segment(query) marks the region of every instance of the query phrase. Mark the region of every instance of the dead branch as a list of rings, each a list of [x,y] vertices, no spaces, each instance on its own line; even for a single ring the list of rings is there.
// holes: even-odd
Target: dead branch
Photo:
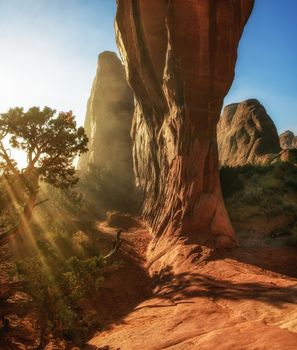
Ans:
[[[38,206],[50,200],[49,198],[42,200],[34,204],[34,209],[37,205]]]
[[[123,230],[119,230],[117,233],[116,241],[114,241],[112,249],[108,254],[103,257],[104,261],[105,260],[112,258],[119,249],[122,242],[122,240],[120,238],[122,231]]]

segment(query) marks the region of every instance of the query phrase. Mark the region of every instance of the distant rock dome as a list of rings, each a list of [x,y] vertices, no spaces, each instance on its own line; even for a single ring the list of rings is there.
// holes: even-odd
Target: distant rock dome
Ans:
[[[219,158],[221,166],[241,166],[250,163],[264,163],[275,157],[281,150],[280,143],[276,128],[272,120],[261,103],[256,99],[249,99],[238,103],[234,103],[226,106],[217,126]]]
[[[292,131],[288,130],[279,135],[280,143],[281,147],[286,150],[287,149],[297,148],[297,137]]]

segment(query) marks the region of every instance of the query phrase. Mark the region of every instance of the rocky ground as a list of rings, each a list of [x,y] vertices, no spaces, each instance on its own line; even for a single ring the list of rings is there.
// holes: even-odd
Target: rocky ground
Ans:
[[[240,236],[241,247],[228,252],[216,252],[207,247],[202,247],[191,269],[174,276],[169,267],[162,269],[160,276],[149,276],[146,266],[146,249],[150,239],[149,234],[140,221],[123,217],[110,217],[108,222],[97,222],[98,234],[102,242],[111,241],[114,237],[118,228],[123,228],[122,243],[118,257],[122,266],[104,286],[96,304],[89,304],[86,300],[84,307],[101,317],[102,325],[89,340],[85,348],[89,350],[127,350],[140,349],[144,350],[177,349],[296,349],[297,339],[297,253],[294,248],[276,247],[260,244],[243,244],[247,237]],[[9,291],[10,296],[7,303],[1,305],[1,312],[6,314],[10,321],[10,327],[8,331],[1,330],[0,349],[36,349],[38,342],[38,326],[35,313],[30,304],[30,299],[16,287],[14,291],[12,283],[9,288],[7,284],[12,282],[8,273],[11,262],[8,247],[4,245],[1,248],[1,298]],[[52,339],[45,349],[79,349],[64,341]]]
[[[0,330],[0,350],[25,349],[35,349],[38,345],[38,328],[36,311],[32,305],[30,297],[26,294],[22,292],[22,284],[16,281],[15,277],[11,273],[13,266],[13,258],[7,243],[2,242],[0,246],[0,313],[1,319],[4,315],[9,321],[9,328],[7,331],[2,327]]]
[[[158,278],[152,278],[152,295],[125,312],[126,316],[110,325],[107,329],[97,333],[88,341],[89,349],[113,350],[117,349],[126,350],[141,349],[145,350],[178,349],[296,349],[297,339],[297,272],[296,268],[297,258],[296,250],[292,248],[284,248],[253,244],[243,246],[228,252],[216,252],[206,247],[202,247],[199,258],[192,270],[175,276],[171,273],[170,268],[164,269]],[[134,241],[135,249],[141,241],[142,247],[138,252],[144,252],[141,236],[145,234],[143,230],[138,232],[138,242]],[[146,276],[145,260],[143,257],[134,268],[143,270]],[[137,231],[133,231],[133,235],[137,235]],[[125,235],[129,236],[129,230]]]

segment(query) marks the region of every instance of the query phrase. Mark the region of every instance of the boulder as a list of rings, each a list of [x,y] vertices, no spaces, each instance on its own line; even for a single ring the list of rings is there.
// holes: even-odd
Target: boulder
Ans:
[[[249,99],[242,102],[230,104],[224,108],[223,113],[220,119],[217,127],[219,156],[220,165],[225,166],[241,166],[249,163],[256,164],[261,164],[273,160],[281,150],[278,136],[276,128],[272,120],[261,103],[255,99]]]
[[[286,150],[287,149],[297,148],[297,137],[292,131],[288,130],[281,134],[280,134],[279,138],[281,147]]]

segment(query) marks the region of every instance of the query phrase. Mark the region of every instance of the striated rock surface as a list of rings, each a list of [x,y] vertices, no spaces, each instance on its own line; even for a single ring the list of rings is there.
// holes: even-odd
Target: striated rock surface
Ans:
[[[89,151],[80,158],[78,164],[78,168],[82,175],[93,173],[102,176],[107,183],[106,190],[114,191],[110,195],[116,196],[123,205],[128,204],[132,198],[135,191],[132,156],[132,141],[130,135],[131,124],[134,108],[133,94],[126,80],[125,71],[124,67],[115,53],[106,51],[99,55],[97,70],[88,102],[84,127],[89,138]],[[112,189],[108,184],[108,177],[112,183]]]
[[[279,136],[281,148],[287,150],[285,149],[297,148],[297,137],[292,131],[288,130],[287,130]]]
[[[142,0],[117,0],[116,30],[118,45],[125,63],[128,79],[136,97],[136,107],[132,128],[134,165],[138,184],[146,191],[146,197],[143,214],[155,236],[149,252],[149,261],[157,270],[161,268],[162,262],[177,267],[195,257],[195,248],[196,243],[215,241],[218,247],[232,246],[235,242],[233,229],[230,223],[222,198],[218,170],[218,160],[216,134],[216,127],[224,98],[233,80],[238,44],[245,24],[252,10],[253,0],[221,0],[217,1],[175,0],[146,1]],[[181,252],[185,247],[187,241],[187,252]],[[191,246],[194,250],[189,252]]]
[[[218,138],[219,159],[222,166],[240,166],[249,163],[264,163],[274,158],[281,151],[278,134],[274,123],[258,100],[254,99],[250,99],[245,101],[228,105],[224,109],[217,128]]]

